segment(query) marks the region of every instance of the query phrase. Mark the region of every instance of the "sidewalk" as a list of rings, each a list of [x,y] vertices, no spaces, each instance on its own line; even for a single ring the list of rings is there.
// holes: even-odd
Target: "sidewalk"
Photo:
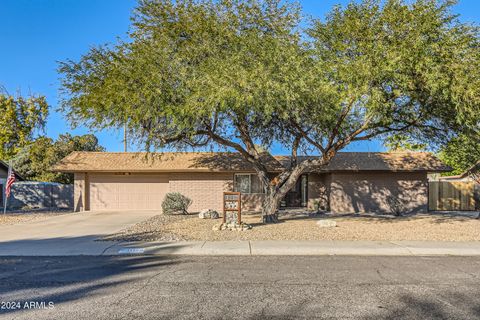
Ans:
[[[417,256],[440,255],[463,256],[480,256],[480,242],[445,242],[423,241],[224,241],[186,241],[182,242],[160,242],[138,243],[119,243],[105,250],[104,255],[140,254],[163,255],[167,254],[172,255],[349,255],[394,256]]]

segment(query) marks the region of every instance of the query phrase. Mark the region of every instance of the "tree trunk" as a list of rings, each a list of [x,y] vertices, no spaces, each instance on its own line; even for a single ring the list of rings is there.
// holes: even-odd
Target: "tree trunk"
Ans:
[[[263,202],[262,207],[262,211],[263,223],[277,223],[278,221],[278,215],[277,211],[279,203],[281,199],[277,196],[276,195],[271,193],[267,193]]]
[[[278,188],[275,186],[269,186],[265,191],[265,197],[263,201],[262,208],[263,223],[274,223],[278,222],[278,208],[280,202],[286,195],[295,185],[302,172],[303,171],[298,170],[294,170],[290,175],[288,179]]]

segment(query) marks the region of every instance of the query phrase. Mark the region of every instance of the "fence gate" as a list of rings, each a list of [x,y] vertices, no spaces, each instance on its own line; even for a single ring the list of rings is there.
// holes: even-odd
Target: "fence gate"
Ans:
[[[455,182],[439,181],[431,181],[429,184],[429,210],[448,211],[471,211],[475,210],[475,183],[462,181]]]

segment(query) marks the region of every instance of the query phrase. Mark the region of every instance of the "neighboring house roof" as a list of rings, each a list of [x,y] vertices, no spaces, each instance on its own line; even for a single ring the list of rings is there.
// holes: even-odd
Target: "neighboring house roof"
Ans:
[[[473,165],[462,174],[463,176],[467,176],[472,173],[475,173],[480,170],[480,161],[479,161]]]
[[[9,168],[8,164],[7,164],[4,162],[0,160],[0,168],[4,169],[7,173],[8,172],[8,168]],[[22,181],[26,180],[19,174],[14,170],[13,170],[15,174],[17,180]]]
[[[100,152],[73,152],[58,163],[52,170],[63,172],[249,172],[253,171],[253,166],[238,153],[228,152],[187,152],[165,153],[122,153]],[[431,154],[426,152],[394,153],[360,152],[340,152],[335,156],[327,167],[321,169],[320,171],[422,171],[435,172],[450,171],[451,169]],[[267,169],[273,172],[280,171],[290,164],[290,156],[266,156]],[[301,157],[301,161],[310,157]]]
[[[474,174],[478,174],[478,172],[480,169],[480,161],[479,161],[473,165],[465,171],[459,175],[449,176],[444,176],[439,178],[439,180],[462,180],[471,179],[471,175]]]
[[[441,181],[467,181],[472,179],[466,175],[462,174],[460,175],[448,176],[444,176],[438,177],[438,180]]]

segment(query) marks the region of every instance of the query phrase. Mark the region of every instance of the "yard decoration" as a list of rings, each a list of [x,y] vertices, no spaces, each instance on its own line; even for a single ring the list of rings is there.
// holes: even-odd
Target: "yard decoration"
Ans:
[[[432,148],[469,129],[477,132],[480,114],[480,40],[477,26],[460,22],[451,11],[452,1],[365,0],[351,2],[345,6],[335,6],[325,18],[303,21],[300,4],[278,0],[198,0],[142,0],[134,11],[129,39],[110,46],[94,47],[77,61],[69,60],[60,64],[63,98],[61,106],[73,125],[86,125],[95,130],[126,126],[131,140],[145,144],[146,150],[218,147],[238,152],[251,164],[262,183],[264,195],[262,208],[263,222],[276,222],[279,203],[303,173],[325,167],[337,153],[351,143],[397,135],[428,142]],[[268,171],[273,145],[283,147],[291,155],[291,162],[273,175]],[[299,158],[299,154],[318,153],[318,158]]]
[[[223,223],[234,224],[241,224],[241,192],[224,192],[223,197]]]
[[[241,192],[223,192],[223,223],[217,226],[212,227],[215,230],[233,230],[242,231],[251,229],[251,226],[242,222],[241,217],[241,205],[242,207],[241,198]]]

